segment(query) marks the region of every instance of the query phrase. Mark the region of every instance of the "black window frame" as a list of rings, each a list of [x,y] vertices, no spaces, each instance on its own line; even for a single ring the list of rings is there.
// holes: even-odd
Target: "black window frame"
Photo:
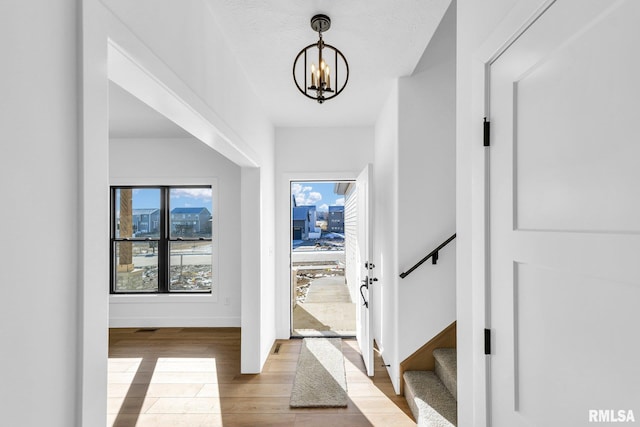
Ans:
[[[170,227],[170,198],[171,190],[183,188],[206,188],[212,190],[212,205],[213,201],[213,185],[116,185],[110,186],[110,295],[153,295],[164,294],[179,295],[212,294],[214,285],[213,264],[213,250],[212,254],[212,281],[210,289],[196,290],[173,290],[169,289],[170,267],[170,247],[172,242],[197,242],[210,241],[213,247],[213,222],[211,226],[211,237],[207,238],[201,237],[172,237]],[[159,238],[145,237],[117,237],[116,198],[116,191],[123,189],[160,189]],[[152,242],[157,240],[158,262],[158,289],[154,291],[120,291],[116,289],[116,249],[118,242]],[[212,217],[214,207],[210,206]]]

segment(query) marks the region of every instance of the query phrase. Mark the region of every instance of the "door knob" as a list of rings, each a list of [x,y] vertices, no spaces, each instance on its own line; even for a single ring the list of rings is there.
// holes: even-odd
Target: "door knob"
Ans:
[[[363,301],[363,305],[367,308],[368,308],[368,302],[365,297],[363,292],[363,288],[364,288],[368,289],[369,285],[369,279],[368,277],[364,277],[366,278],[362,280],[362,284],[360,287],[360,293]]]

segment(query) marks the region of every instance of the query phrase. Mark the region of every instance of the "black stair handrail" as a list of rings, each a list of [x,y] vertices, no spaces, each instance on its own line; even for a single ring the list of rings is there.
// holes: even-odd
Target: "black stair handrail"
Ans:
[[[438,252],[454,239],[456,238],[456,233],[455,233],[417,263],[407,271],[400,274],[401,279],[407,276],[421,265],[430,258],[432,258],[432,264],[436,264],[439,256]]]

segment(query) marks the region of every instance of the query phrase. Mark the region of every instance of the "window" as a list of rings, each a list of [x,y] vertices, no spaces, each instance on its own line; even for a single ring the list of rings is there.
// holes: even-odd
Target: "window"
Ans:
[[[119,186],[111,188],[111,294],[148,293],[211,293],[213,265],[212,186]]]

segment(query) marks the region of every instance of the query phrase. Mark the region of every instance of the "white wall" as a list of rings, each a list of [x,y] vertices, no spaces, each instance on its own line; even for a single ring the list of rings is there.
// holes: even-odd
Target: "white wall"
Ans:
[[[487,426],[486,395],[486,368],[488,363],[483,351],[483,331],[487,324],[485,320],[485,209],[485,149],[482,145],[482,121],[486,114],[484,94],[485,74],[485,62],[495,52],[488,50],[496,47],[495,40],[504,41],[509,35],[514,34],[522,23],[546,2],[542,0],[493,0],[482,2],[471,0],[457,0],[457,22],[456,131],[456,225],[458,234],[457,243],[457,324],[458,348],[458,425],[463,426]],[[510,22],[516,25],[509,29]]]
[[[76,425],[79,405],[76,396],[80,390],[79,367],[82,363],[79,319],[81,244],[79,202],[79,106],[77,24],[78,2],[70,0],[54,1],[4,1],[0,3],[0,35],[2,55],[0,118],[3,151],[0,157],[0,193],[3,199],[0,214],[3,242],[1,262],[3,295],[0,299],[0,397],[3,425],[66,427]],[[97,339],[106,340],[106,327]]]
[[[253,229],[254,223],[259,225],[255,232],[242,237],[241,254],[241,294],[251,295],[252,301],[241,297],[242,335],[241,370],[246,374],[260,371],[275,338],[274,281],[273,255],[274,249],[274,201],[273,128],[261,106],[257,103],[244,73],[238,64],[216,22],[217,17],[206,2],[197,0],[182,2],[158,2],[154,0],[131,2],[105,0],[109,24],[106,35],[117,49],[125,54],[121,57],[135,61],[136,67],[128,68],[139,72],[127,82],[127,73],[114,74],[117,83],[157,109],[209,145],[246,169],[241,172],[242,185],[248,188],[259,188],[261,192],[252,192],[253,201],[242,195],[242,206],[251,206],[255,216],[241,215],[242,230]],[[143,88],[136,79],[146,78],[152,82]],[[155,90],[159,92],[143,93]]]
[[[213,216],[214,220],[214,269],[212,293],[208,295],[111,295],[109,307],[109,327],[217,327],[240,326],[240,216],[240,168],[201,142],[194,139],[110,139],[110,185],[184,185],[213,184],[214,196]]]
[[[275,300],[277,333],[278,338],[290,338],[290,300],[291,296],[289,263],[290,237],[290,180],[328,180],[355,179],[368,163],[373,163],[373,152],[374,132],[373,127],[341,127],[339,128],[276,128],[275,136],[276,142],[275,148],[276,204],[275,232],[277,237],[276,256],[276,272],[277,284]]]
[[[398,342],[399,338],[398,321],[398,259],[397,255],[398,237],[398,125],[398,81],[396,80],[376,123],[374,152],[375,160],[373,173],[375,194],[374,203],[374,253],[376,257],[373,262],[376,266],[377,285],[372,288],[373,295],[374,337],[379,347],[385,363],[390,365],[389,374],[395,389],[399,392]]]
[[[442,250],[438,264],[434,266],[430,261],[402,280],[398,275],[409,268],[455,232],[455,7],[450,7],[425,51],[414,73],[397,81],[397,87],[387,101],[376,125],[375,164],[376,217],[375,253],[381,258],[376,262],[379,285],[375,297],[375,335],[395,388],[399,392],[399,363],[455,320],[455,242]]]
[[[412,76],[399,79],[398,217],[398,265],[401,272],[407,270],[455,232],[455,6],[450,5]],[[437,265],[427,262],[399,282],[399,339],[398,357],[401,362],[455,320],[455,240],[440,252]],[[409,329],[412,333],[401,333]]]

